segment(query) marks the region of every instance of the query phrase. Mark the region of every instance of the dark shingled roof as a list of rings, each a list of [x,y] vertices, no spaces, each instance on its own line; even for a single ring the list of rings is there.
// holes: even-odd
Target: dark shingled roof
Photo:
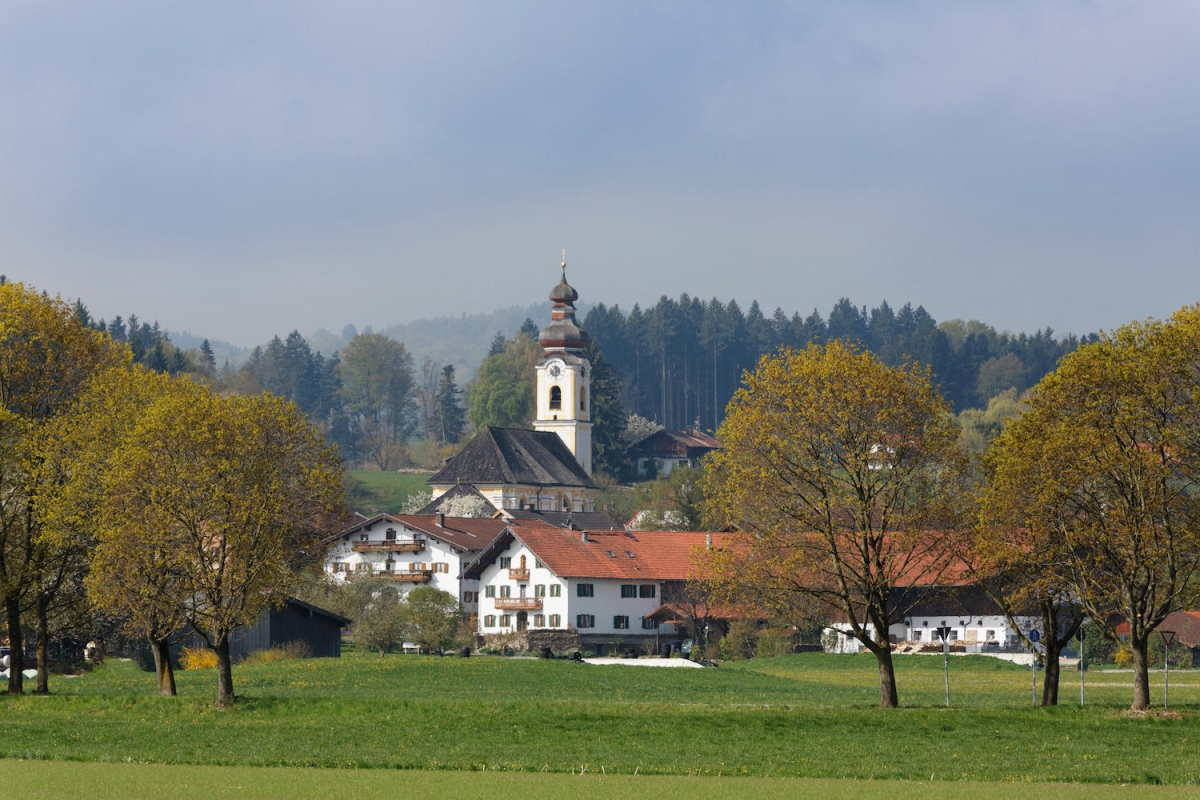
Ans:
[[[503,428],[487,426],[440,470],[427,481],[433,485],[457,484],[494,485],[498,484],[595,488],[591,480],[562,440],[554,432]]]

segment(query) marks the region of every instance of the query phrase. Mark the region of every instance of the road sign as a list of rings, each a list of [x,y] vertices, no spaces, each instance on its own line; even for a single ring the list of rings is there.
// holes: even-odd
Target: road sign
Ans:
[[[1032,629],[1028,634],[1028,638],[1030,642],[1035,644],[1040,641],[1040,632],[1036,629]]]
[[[948,627],[937,627],[936,630],[937,635],[941,638],[943,642],[947,641],[952,628]]]
[[[1076,637],[1078,641],[1083,642],[1086,638],[1085,634],[1085,630],[1081,627],[1077,630]]]

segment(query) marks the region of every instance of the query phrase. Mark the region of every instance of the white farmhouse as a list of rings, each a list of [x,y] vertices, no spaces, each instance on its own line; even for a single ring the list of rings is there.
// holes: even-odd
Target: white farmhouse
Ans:
[[[545,526],[527,525],[505,529],[463,572],[464,580],[477,581],[480,590],[478,632],[483,636],[528,631],[556,631],[577,633],[581,646],[599,649],[658,641],[660,635],[676,636],[677,632],[670,624],[660,629],[653,616],[667,593],[680,589],[691,571],[693,551],[705,546],[711,534],[686,532],[581,531]]]
[[[505,520],[486,518],[455,518],[442,515],[404,515],[382,514],[354,524],[326,541],[325,570],[335,579],[341,581],[370,577],[395,581],[406,591],[416,586],[427,585],[449,592],[459,599],[467,613],[475,613],[478,591],[476,581],[460,582],[459,576],[465,566],[506,528]]]

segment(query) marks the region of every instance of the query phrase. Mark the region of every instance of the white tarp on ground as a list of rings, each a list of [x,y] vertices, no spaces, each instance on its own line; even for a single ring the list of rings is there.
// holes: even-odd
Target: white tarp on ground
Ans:
[[[35,679],[37,676],[37,672],[36,668],[31,670],[23,670],[23,676],[27,679]],[[9,674],[9,669],[0,671],[0,679],[8,680]]]
[[[701,664],[682,658],[648,658],[628,659],[616,657],[610,658],[583,658],[584,663],[600,665],[615,664],[656,667],[703,668]]]

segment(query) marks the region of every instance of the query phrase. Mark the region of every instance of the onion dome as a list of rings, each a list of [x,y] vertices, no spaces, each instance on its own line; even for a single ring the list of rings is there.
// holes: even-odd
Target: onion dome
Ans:
[[[574,303],[578,298],[576,290],[568,284],[565,275],[566,264],[564,260],[562,280],[552,289],[549,297],[553,304],[551,322],[539,332],[539,342],[547,351],[556,350],[579,350],[586,346],[591,337],[576,323]]]

